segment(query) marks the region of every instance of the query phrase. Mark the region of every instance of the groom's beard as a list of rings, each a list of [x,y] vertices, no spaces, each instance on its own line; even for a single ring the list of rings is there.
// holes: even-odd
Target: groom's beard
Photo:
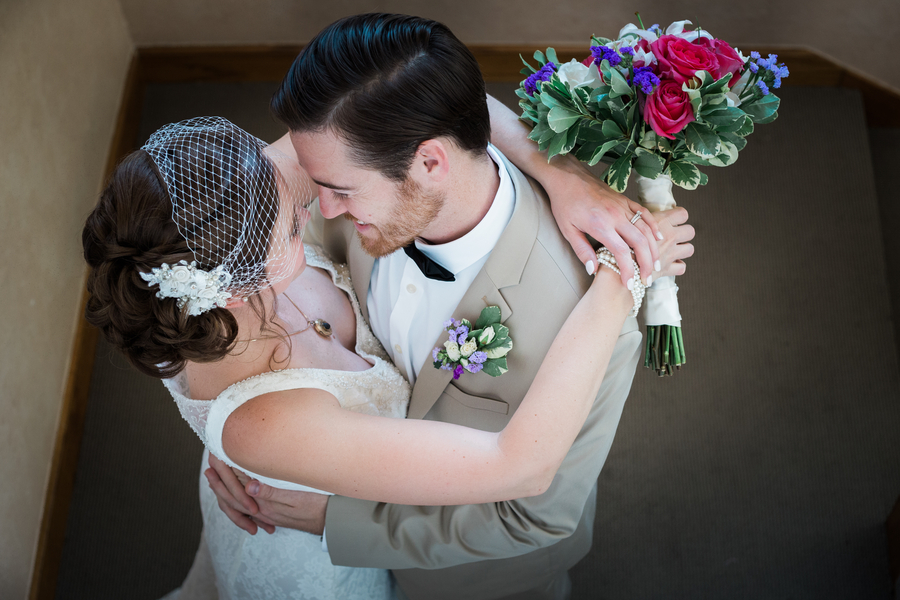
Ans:
[[[371,225],[367,235],[357,232],[363,250],[376,258],[386,256],[410,244],[436,218],[445,203],[445,196],[440,193],[425,194],[419,184],[408,178],[398,189],[397,203],[389,215],[386,223],[379,225]],[[345,219],[356,221],[350,214],[344,214]]]

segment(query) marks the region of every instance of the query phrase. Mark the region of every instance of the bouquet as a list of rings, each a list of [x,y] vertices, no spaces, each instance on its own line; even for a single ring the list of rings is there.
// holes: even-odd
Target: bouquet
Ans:
[[[523,120],[534,127],[528,137],[552,156],[571,153],[591,166],[603,161],[609,164],[601,176],[612,189],[623,193],[634,170],[639,202],[652,212],[675,207],[672,184],[691,190],[707,183],[708,177],[699,167],[724,167],[734,163],[756,125],[775,121],[780,101],[772,92],[790,72],[773,54],[765,58],[752,51],[749,57],[701,29],[686,30],[689,21],[674,22],[663,32],[657,24],[645,30],[638,14],[640,27],[630,23],[621,29],[616,40],[592,36],[589,57],[561,65],[553,48],[535,52],[536,69],[523,58],[525,79],[517,90]],[[672,277],[662,277],[647,290],[645,316],[648,328],[644,366],[655,369],[660,376],[670,375],[686,361],[677,302],[677,288]]]
[[[501,324],[501,309],[497,306],[487,306],[480,314],[474,325],[467,319],[456,320],[451,318],[444,323],[444,328],[449,334],[449,338],[442,347],[435,347],[432,354],[434,368],[453,371],[453,378],[458,379],[466,371],[474,374],[482,371],[491,376],[496,377],[508,372],[507,355],[513,346],[508,327]]]

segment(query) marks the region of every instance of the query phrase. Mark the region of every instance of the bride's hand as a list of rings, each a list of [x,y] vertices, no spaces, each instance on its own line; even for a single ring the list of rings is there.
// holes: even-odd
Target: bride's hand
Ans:
[[[684,260],[693,255],[695,247],[690,243],[695,234],[694,228],[687,223],[688,213],[683,207],[676,207],[670,210],[654,213],[659,229],[663,236],[663,240],[658,243],[659,253],[660,270],[651,273],[653,280],[663,276],[679,276],[684,274],[686,267]],[[646,282],[646,275],[642,272],[642,279]]]

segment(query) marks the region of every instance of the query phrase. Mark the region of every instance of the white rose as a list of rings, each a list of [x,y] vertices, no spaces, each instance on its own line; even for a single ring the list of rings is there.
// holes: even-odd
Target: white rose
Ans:
[[[489,344],[493,340],[495,333],[492,327],[487,327],[478,335],[478,341],[483,345]]]
[[[181,283],[188,282],[191,278],[191,273],[188,267],[182,266],[177,266],[171,269],[171,278],[175,281]]]
[[[460,351],[459,345],[455,342],[448,340],[444,344],[449,360],[454,362],[459,360],[461,356]]]
[[[733,107],[739,107],[741,103],[739,97],[746,88],[752,74],[749,69],[746,69],[736,83],[726,94],[726,98],[728,106]]]
[[[601,85],[600,73],[596,64],[592,64],[590,69],[575,59],[572,59],[570,62],[563,65],[558,69],[557,74],[562,82],[566,83],[573,90],[578,87],[589,86],[589,89],[593,89]]]
[[[217,291],[214,287],[208,286],[198,291],[200,292],[196,295],[200,298],[207,299],[216,299],[218,294]]]
[[[477,350],[477,344],[474,339],[470,339],[463,344],[460,348],[460,352],[463,357],[468,357]]]

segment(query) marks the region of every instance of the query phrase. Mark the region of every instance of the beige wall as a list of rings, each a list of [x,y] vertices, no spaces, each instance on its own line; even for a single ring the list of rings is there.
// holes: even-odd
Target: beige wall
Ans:
[[[446,0],[442,1],[386,0],[380,2],[360,0],[268,0],[259,3],[240,0],[120,0],[134,39],[138,46],[155,45],[286,43],[305,43],[320,29],[341,16],[376,10],[416,14],[444,21],[465,43],[498,44],[586,43],[592,33],[613,36],[624,23],[634,21],[635,2],[626,1],[566,0],[556,3],[537,0]],[[896,0],[871,0],[863,4],[837,0],[757,0],[753,2],[683,0],[677,3],[666,0],[646,0],[640,6],[646,25],[688,19],[748,52],[755,45],[807,46],[900,91],[900,63],[895,57],[900,49],[900,3]]]
[[[118,0],[7,0],[0,2],[0,204],[0,283],[3,293],[3,308],[0,312],[0,494],[0,599],[27,598],[62,398],[85,271],[80,253],[80,232],[86,214],[97,198],[133,45]]]

